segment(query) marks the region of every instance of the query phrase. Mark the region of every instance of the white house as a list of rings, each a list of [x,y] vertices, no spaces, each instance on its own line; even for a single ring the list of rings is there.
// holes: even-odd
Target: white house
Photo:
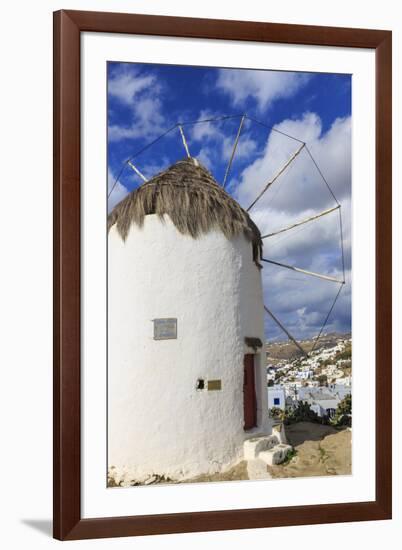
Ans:
[[[313,377],[313,371],[311,370],[301,370],[296,373],[296,377],[302,380],[307,380]]]
[[[316,388],[303,388],[299,390],[297,397],[298,401],[307,402],[312,410],[317,413],[318,416],[327,416],[331,417],[335,414],[337,407],[340,402],[346,395],[351,393],[351,389],[350,386],[342,386],[331,384],[329,386],[324,388],[320,387]]]
[[[108,458],[109,476],[116,480],[141,482],[153,474],[179,480],[203,473],[213,473],[230,467],[243,458],[243,443],[254,435],[271,434],[272,426],[268,414],[265,356],[262,346],[264,340],[263,305],[260,260],[262,243],[259,231],[248,215],[195,159],[190,158],[179,162],[133,191],[110,213],[108,241]]]
[[[346,376],[344,376],[337,378],[336,379],[336,384],[339,385],[351,386],[352,380],[350,375]]]
[[[286,401],[285,388],[282,386],[276,385],[267,388],[268,392],[268,409],[277,408],[284,410],[286,405]]]
[[[314,411],[320,417],[325,416],[329,416],[331,419],[335,414],[336,410],[340,400],[337,398],[332,399],[314,399],[310,404],[310,409]]]

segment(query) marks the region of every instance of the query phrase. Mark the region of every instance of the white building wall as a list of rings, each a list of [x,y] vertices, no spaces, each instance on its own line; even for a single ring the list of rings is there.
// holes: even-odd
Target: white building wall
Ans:
[[[278,386],[272,386],[267,388],[268,404],[268,409],[274,408],[279,408],[284,411],[286,405],[285,398],[285,391],[282,387]],[[279,404],[275,404],[275,399],[279,399]]]
[[[251,434],[243,431],[243,358],[245,351],[244,336],[259,337],[264,343],[262,289],[260,272],[252,259],[252,245],[243,235],[228,241],[220,231],[209,232],[197,239],[179,233],[167,215],[163,223],[156,215],[145,216],[144,228],[132,227],[124,243],[113,226],[109,232],[108,269],[108,463],[120,477],[140,479],[151,474],[163,474],[176,478],[217,471],[232,464],[242,458],[242,443]],[[257,379],[258,427],[256,431],[270,433],[270,423],[267,413],[265,366],[260,364]],[[177,317],[177,340],[153,340],[153,318]],[[196,390],[196,381],[200,379],[221,379],[223,389],[215,391]]]

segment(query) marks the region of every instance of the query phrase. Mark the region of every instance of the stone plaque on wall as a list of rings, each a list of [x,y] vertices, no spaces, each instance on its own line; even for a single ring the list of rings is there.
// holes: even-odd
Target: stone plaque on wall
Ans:
[[[177,318],[159,318],[153,320],[154,326],[154,339],[156,340],[173,339],[177,339]]]

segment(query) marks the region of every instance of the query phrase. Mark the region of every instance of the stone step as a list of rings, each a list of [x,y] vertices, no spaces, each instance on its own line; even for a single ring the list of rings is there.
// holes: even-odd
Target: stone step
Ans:
[[[256,436],[244,441],[243,447],[244,457],[245,460],[253,460],[259,457],[259,454],[264,451],[271,449],[281,443],[279,439],[276,435],[270,435],[268,436]]]
[[[259,452],[258,459],[263,461],[268,465],[274,465],[279,464],[285,460],[288,454],[288,453],[292,451],[292,446],[281,443],[275,446],[270,449]]]

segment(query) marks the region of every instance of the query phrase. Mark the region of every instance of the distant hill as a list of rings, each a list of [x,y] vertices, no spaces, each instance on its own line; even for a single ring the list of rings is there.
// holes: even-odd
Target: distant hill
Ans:
[[[275,364],[277,361],[295,359],[302,356],[301,351],[289,340],[285,341],[277,342],[266,342],[265,346],[267,357],[271,363]],[[322,334],[315,347],[315,350],[330,348],[335,346],[339,340],[350,339],[352,334],[346,332],[345,334],[333,332],[333,333]],[[302,347],[307,353],[310,352],[313,347],[315,339],[298,340]]]

